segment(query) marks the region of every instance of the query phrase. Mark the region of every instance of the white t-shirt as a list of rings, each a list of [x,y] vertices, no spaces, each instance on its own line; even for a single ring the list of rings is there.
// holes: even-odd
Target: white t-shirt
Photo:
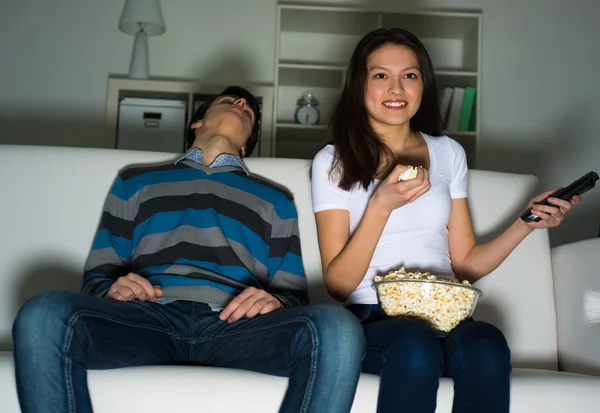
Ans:
[[[430,160],[429,177],[431,184],[430,190],[411,203],[394,210],[389,218],[377,245],[365,277],[348,299],[346,304],[377,304],[377,297],[372,285],[374,275],[384,275],[401,267],[414,270],[429,271],[434,275],[444,277],[453,277],[449,252],[447,227],[451,211],[451,199],[468,197],[468,179],[466,157],[464,150],[456,141],[446,136],[433,137],[422,133],[428,146]],[[312,199],[314,212],[333,209],[341,209],[348,210],[350,215],[350,236],[354,233],[361,220],[371,196],[381,181],[377,179],[366,190],[358,185],[347,191],[340,189],[337,182],[331,180],[328,173],[334,158],[334,146],[328,145],[317,153],[312,163]]]

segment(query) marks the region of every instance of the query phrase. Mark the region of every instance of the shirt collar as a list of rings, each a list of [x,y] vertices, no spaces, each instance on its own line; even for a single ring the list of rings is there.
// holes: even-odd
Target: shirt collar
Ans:
[[[221,153],[223,154],[218,155],[213,162],[208,168],[228,166],[236,167],[242,169],[247,175],[251,175],[249,171],[243,162],[239,155],[235,155],[226,153]],[[203,159],[203,151],[198,148],[191,148],[188,152],[176,161],[175,163],[185,160],[189,160],[197,163],[201,165],[206,166]]]

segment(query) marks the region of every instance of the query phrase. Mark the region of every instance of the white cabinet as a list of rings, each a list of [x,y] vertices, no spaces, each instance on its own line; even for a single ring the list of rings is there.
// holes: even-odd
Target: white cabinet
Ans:
[[[186,101],[161,99],[125,98],[120,102],[119,109],[117,140],[117,149],[153,151],[178,153],[185,151],[186,109]]]
[[[311,158],[325,142],[328,117],[341,91],[350,57],[360,39],[370,31],[380,27],[401,27],[414,33],[427,48],[435,69],[437,86],[440,92],[446,87],[475,87],[475,100],[470,129],[461,131],[447,130],[443,132],[461,143],[466,150],[470,167],[475,167],[476,163],[480,107],[481,12],[449,12],[402,10],[376,10],[357,8],[278,4],[278,14],[275,65],[274,156]],[[321,116],[318,125],[301,125],[294,123],[294,114],[297,100],[305,93],[311,93],[319,100]]]

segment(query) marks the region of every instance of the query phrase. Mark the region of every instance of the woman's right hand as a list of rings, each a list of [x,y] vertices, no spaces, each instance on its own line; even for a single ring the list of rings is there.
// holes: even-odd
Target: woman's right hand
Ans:
[[[379,209],[386,214],[390,214],[393,210],[412,202],[428,191],[431,186],[429,179],[428,171],[420,166],[418,169],[416,178],[406,181],[397,181],[400,175],[410,167],[403,165],[397,165],[387,177],[382,181],[370,200],[371,204]]]

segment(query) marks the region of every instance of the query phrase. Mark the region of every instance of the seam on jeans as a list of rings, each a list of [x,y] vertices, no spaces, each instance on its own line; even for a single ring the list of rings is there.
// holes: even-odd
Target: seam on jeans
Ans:
[[[74,313],[69,320],[69,326],[73,325],[83,316],[89,316],[102,319],[107,320],[123,325],[133,327],[141,328],[155,331],[170,335],[180,340],[188,340],[173,332],[166,329],[160,328],[150,325],[137,323],[127,322],[123,321],[120,319],[103,314],[93,311],[87,310],[80,310]]]
[[[189,361],[193,360],[194,351],[193,351],[195,346],[191,344],[195,344],[196,342],[196,338],[192,339],[192,337],[194,337],[193,333],[195,326],[195,321],[196,307],[193,303],[189,303],[190,312],[189,327],[188,335],[190,339],[189,343],[188,359]]]
[[[460,357],[461,370],[460,373],[464,372],[464,371],[467,367],[465,363],[465,360],[462,347],[460,344],[460,341],[455,338],[449,335],[448,340],[452,340],[455,344],[458,353]]]
[[[63,352],[65,356],[66,360],[64,370],[65,378],[66,382],[67,394],[69,409],[69,413],[75,413],[76,411],[74,391],[73,387],[72,378],[72,365],[71,358],[67,356],[73,334],[73,329],[71,324],[69,320],[64,346],[63,344]]]
[[[312,395],[312,391],[316,374],[317,367],[316,364],[317,353],[319,349],[320,344],[316,333],[316,329],[314,325],[310,319],[304,318],[304,320],[309,327],[310,328],[312,345],[311,357],[310,372],[309,379],[306,388],[302,403],[301,410],[304,413],[308,411],[309,405],[308,407],[309,401]]]
[[[310,321],[303,316],[299,316],[299,317],[287,319],[282,321],[275,324],[270,324],[266,326],[255,327],[247,329],[243,329],[243,331],[233,331],[222,333],[217,333],[204,338],[199,339],[198,342],[203,342],[210,341],[217,338],[223,338],[236,335],[243,334],[249,332],[253,332],[265,330],[275,327],[277,327],[295,322],[301,322]]]
[[[366,353],[370,350],[375,350],[379,353],[380,363],[380,367],[378,370],[381,372],[385,366],[389,363],[385,355],[385,351],[383,350],[379,347],[371,347],[367,346],[366,349],[365,353]]]

